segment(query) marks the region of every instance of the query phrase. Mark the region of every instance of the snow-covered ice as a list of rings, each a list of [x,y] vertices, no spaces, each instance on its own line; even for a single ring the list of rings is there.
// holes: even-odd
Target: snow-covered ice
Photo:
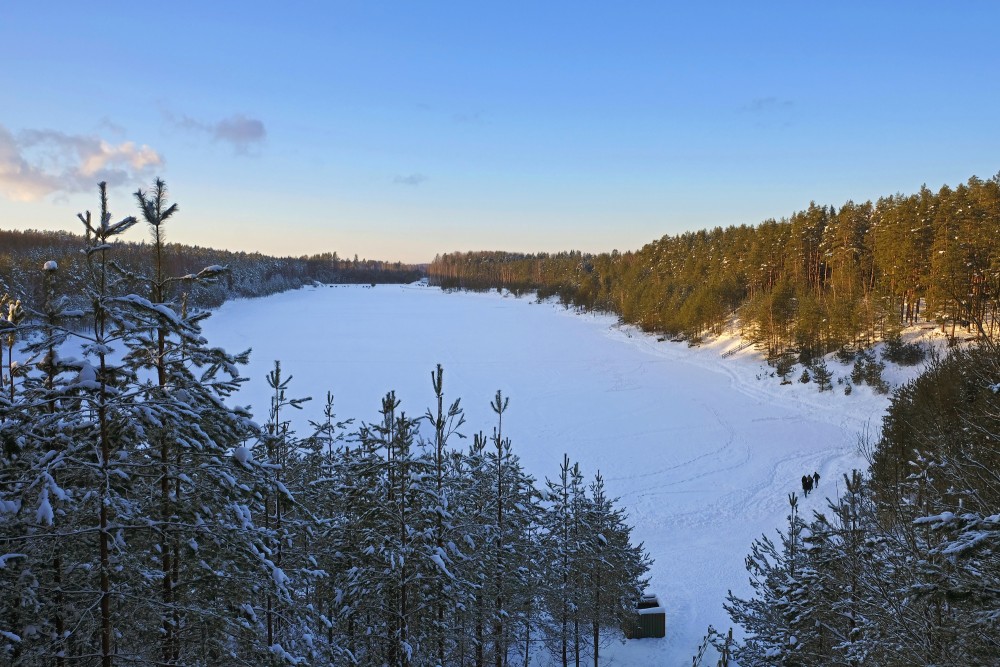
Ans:
[[[308,433],[307,420],[320,421],[323,396],[332,390],[338,417],[375,422],[382,395],[394,389],[408,415],[421,415],[434,403],[430,375],[437,363],[444,365],[446,402],[460,396],[467,417],[466,436],[480,430],[489,433],[496,423],[489,404],[499,388],[511,401],[502,426],[527,470],[538,478],[555,477],[564,451],[590,478],[600,469],[611,497],[618,496],[635,528],[634,535],[655,559],[649,584],[666,610],[667,637],[612,644],[602,655],[602,663],[620,665],[689,665],[709,624],[723,631],[731,626],[722,606],[728,588],[745,597],[750,591],[743,561],[754,538],[784,526],[790,492],[801,494],[801,475],[819,471],[822,483],[799,507],[806,518],[842,487],[842,474],[866,465],[858,450],[859,436],[876,436],[889,400],[859,385],[847,397],[835,380],[851,370],[829,359],[835,389],[821,394],[813,383],[781,385],[751,347],[723,360],[720,353],[738,346],[740,340],[727,336],[702,347],[659,341],[606,315],[578,314],[557,305],[497,294],[449,293],[423,286],[314,286],[257,300],[228,302],[203,324],[208,341],[234,352],[253,347],[247,385],[233,401],[251,405],[258,422],[266,418],[269,394],[265,376],[277,359],[291,380],[288,397],[314,396],[295,417],[300,436]],[[897,381],[916,375],[916,368],[887,377]]]

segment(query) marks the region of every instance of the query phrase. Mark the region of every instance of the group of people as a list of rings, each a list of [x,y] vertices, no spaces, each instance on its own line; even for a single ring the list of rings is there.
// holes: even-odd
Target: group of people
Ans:
[[[801,480],[803,492],[805,497],[808,497],[809,493],[816,487],[818,487],[820,476],[818,472],[814,472],[812,475],[803,475]]]

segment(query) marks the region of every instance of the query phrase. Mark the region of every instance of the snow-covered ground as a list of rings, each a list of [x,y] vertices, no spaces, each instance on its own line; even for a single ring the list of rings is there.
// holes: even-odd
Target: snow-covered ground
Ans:
[[[814,383],[782,386],[752,347],[724,360],[720,354],[739,345],[737,338],[725,337],[702,347],[659,341],[605,315],[577,314],[556,305],[496,294],[444,293],[434,287],[414,286],[317,286],[257,300],[225,303],[204,325],[210,344],[235,351],[253,347],[248,384],[234,402],[251,405],[259,420],[266,419],[269,391],[264,377],[278,359],[291,380],[290,397],[313,396],[296,421],[301,436],[307,434],[307,419],[318,420],[326,391],[334,392],[337,416],[375,422],[382,395],[394,388],[407,415],[422,415],[433,402],[430,374],[438,362],[444,366],[446,400],[460,397],[467,416],[466,434],[490,431],[495,423],[489,404],[498,388],[511,399],[503,428],[528,471],[539,478],[554,477],[565,451],[589,476],[600,469],[612,494],[627,508],[635,535],[654,559],[650,585],[667,610],[667,638],[636,640],[608,647],[602,662],[609,665],[688,665],[709,625],[725,631],[730,625],[722,605],[728,589],[744,596],[750,592],[743,561],[753,539],[784,525],[790,492],[801,494],[800,476],[819,471],[819,490],[800,502],[804,517],[825,506],[824,496],[837,494],[842,474],[866,465],[858,450],[859,436],[876,436],[889,400],[859,385],[846,397],[840,384],[821,395]],[[896,369],[890,365],[885,378],[897,382],[916,375],[920,368]],[[850,369],[828,359],[836,378],[848,376]]]

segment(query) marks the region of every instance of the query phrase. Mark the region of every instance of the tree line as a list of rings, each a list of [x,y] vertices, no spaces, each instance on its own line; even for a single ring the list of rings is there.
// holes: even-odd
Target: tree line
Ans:
[[[859,204],[849,201],[839,208],[813,204],[785,219],[665,236],[636,251],[587,254],[576,251],[558,253],[460,252],[437,255],[428,270],[431,282],[442,287],[478,290],[505,289],[518,293],[536,290],[540,298],[556,296],[566,305],[617,313],[626,322],[673,338],[695,340],[704,335],[721,333],[735,315],[743,336],[756,342],[773,358],[790,349],[803,353],[805,361],[845,346],[864,347],[877,340],[894,336],[902,326],[922,321],[934,322],[952,337],[998,336],[997,312],[1000,305],[1000,174],[986,181],[974,177],[954,188],[944,186],[936,193],[923,186],[917,194],[898,194]]]
[[[730,594],[726,607],[733,621],[747,633],[733,653],[737,663],[748,667],[782,665],[812,666],[907,665],[955,666],[995,664],[1000,651],[1000,449],[1000,356],[993,345],[954,350],[894,395],[877,442],[862,441],[870,463],[869,472],[844,475],[834,495],[827,481],[828,505],[807,518],[799,513],[797,498],[792,494],[787,526],[774,537],[764,535],[754,543],[746,561],[753,592],[747,599]]]
[[[491,401],[497,425],[459,448],[465,418],[459,401],[445,401],[443,369],[430,374],[437,403],[413,418],[391,392],[383,399],[378,421],[358,425],[336,418],[332,394],[307,434],[298,435],[288,417],[308,399],[295,397],[278,362],[265,379],[272,393],[268,415],[258,423],[246,410],[225,404],[245,379],[238,372],[248,353],[231,354],[208,344],[199,331],[207,312],[187,309],[180,287],[224,278],[224,267],[213,264],[192,274],[172,275],[165,260],[164,227],[178,209],[167,202],[166,186],[158,180],[150,190],[134,193],[141,216],[112,217],[103,183],[99,214],[85,213],[79,282],[61,281],[62,265],[51,259],[38,264],[43,294],[38,302],[6,299],[0,320],[0,656],[6,664],[22,666],[203,665],[528,665],[533,656],[546,651],[565,667],[598,660],[601,648],[629,620],[650,563],[598,472],[590,481],[566,456],[553,479],[540,483],[526,473],[503,430],[509,402],[499,391]],[[115,256],[130,247],[115,240],[143,222],[152,237],[147,266],[126,268]]]
[[[340,258],[335,251],[300,257],[273,257],[258,253],[236,252],[167,242],[165,237],[156,242],[115,240],[114,262],[128,273],[137,274],[156,260],[172,276],[192,276],[206,266],[225,266],[227,270],[212,281],[178,281],[174,287],[184,291],[189,305],[194,308],[213,308],[232,298],[247,298],[265,296],[316,282],[362,284],[407,283],[421,279],[426,274],[422,266],[376,260]],[[86,278],[86,259],[79,251],[86,244],[83,236],[67,232],[0,230],[0,292],[38,304],[44,296],[44,282],[38,268],[46,261],[56,261],[60,268],[56,278],[69,296],[82,294]]]

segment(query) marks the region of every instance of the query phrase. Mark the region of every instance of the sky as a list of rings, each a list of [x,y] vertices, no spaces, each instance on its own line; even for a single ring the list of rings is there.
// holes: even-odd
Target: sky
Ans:
[[[0,3],[0,229],[79,229],[76,213],[98,209],[97,182],[108,181],[115,216],[136,214],[133,192],[162,177],[181,211],[169,222],[168,241],[294,257],[323,252],[391,261],[424,262],[443,252],[494,249],[527,252],[632,250],[667,234],[778,219],[815,203],[835,205],[991,177],[1000,172],[1000,51],[996,47],[1000,2],[742,3],[604,2],[247,2],[235,3]]]

